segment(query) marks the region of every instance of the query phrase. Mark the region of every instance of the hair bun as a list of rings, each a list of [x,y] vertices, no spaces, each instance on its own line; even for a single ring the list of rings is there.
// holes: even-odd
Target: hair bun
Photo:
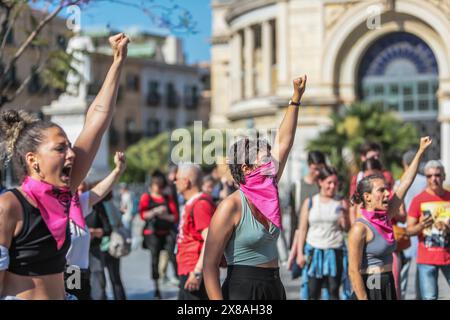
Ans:
[[[14,110],[7,110],[1,112],[1,119],[6,125],[11,126],[17,123],[20,123],[22,120],[18,111]]]
[[[5,110],[0,112],[0,139],[2,140],[0,143],[0,161],[4,167],[10,161],[13,156],[16,143],[20,135],[26,126],[35,122],[39,120],[28,113],[22,110],[18,111],[14,110]]]

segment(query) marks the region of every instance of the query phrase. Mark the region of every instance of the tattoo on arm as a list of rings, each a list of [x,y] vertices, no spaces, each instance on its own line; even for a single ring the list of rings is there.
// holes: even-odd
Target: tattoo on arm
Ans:
[[[99,105],[95,105],[94,110],[100,112],[104,113],[108,113],[109,111],[105,106]]]

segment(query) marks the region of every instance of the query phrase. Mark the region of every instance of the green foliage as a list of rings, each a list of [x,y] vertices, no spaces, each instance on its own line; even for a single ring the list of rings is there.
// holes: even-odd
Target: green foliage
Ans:
[[[418,142],[418,134],[413,124],[409,123],[405,123],[401,120],[392,112],[385,112],[379,105],[368,105],[361,103],[357,103],[347,108],[343,114],[333,114],[331,117],[333,123],[331,127],[325,131],[321,133],[319,137],[308,144],[307,150],[319,150],[327,154],[332,165],[336,167],[344,180],[344,192],[347,193],[350,177],[360,166],[359,153],[359,148],[365,141],[374,141],[381,144],[383,152],[383,163],[387,169],[394,173],[397,178],[401,171],[401,155],[410,147]],[[350,161],[343,156],[343,150],[350,150],[356,161]]]
[[[122,179],[127,182],[145,182],[147,174],[155,169],[159,169],[165,172],[168,168],[169,161],[169,147],[170,145],[169,141],[170,137],[168,132],[164,132],[153,138],[146,138],[142,139],[137,143],[131,146],[126,150],[127,168]]]
[[[123,177],[123,181],[130,182],[145,182],[148,174],[157,169],[166,172],[169,166],[175,159],[171,159],[173,149],[176,156],[179,156],[174,148],[181,141],[171,141],[171,137],[172,133],[164,132],[152,138],[144,138],[135,144],[131,146],[126,150],[127,168]],[[207,163],[203,153],[207,153],[217,145],[220,150],[221,145],[216,140],[208,141],[204,141],[203,136],[198,135],[195,137],[193,128],[180,129],[185,131],[186,135],[190,137],[190,153],[191,157],[185,159],[181,157],[180,161],[199,162],[203,170],[208,171],[214,167],[216,163],[210,164]],[[201,140],[195,144],[194,137]],[[195,148],[195,145],[202,146],[200,150]],[[225,136],[223,133],[221,141],[225,141]],[[222,147],[224,152],[225,143]]]

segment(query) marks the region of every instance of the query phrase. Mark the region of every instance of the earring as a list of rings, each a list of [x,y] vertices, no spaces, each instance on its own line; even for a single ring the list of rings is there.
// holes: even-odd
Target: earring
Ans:
[[[38,175],[40,173],[40,169],[38,164],[35,164],[33,167],[33,168]]]

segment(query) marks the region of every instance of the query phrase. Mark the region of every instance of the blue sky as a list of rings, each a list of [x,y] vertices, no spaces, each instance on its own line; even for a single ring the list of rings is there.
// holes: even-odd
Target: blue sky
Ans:
[[[109,25],[110,28],[121,31],[131,27],[135,27],[143,30],[166,34],[170,32],[183,39],[185,51],[188,63],[194,63],[200,61],[210,61],[210,46],[209,41],[211,33],[211,13],[210,0],[114,0],[110,1],[106,0],[91,0],[88,6],[83,9],[81,17],[81,21],[82,29],[97,27],[105,27]],[[157,28],[156,24],[152,22],[151,15],[161,16],[161,13],[168,13],[171,21],[178,21],[177,17],[180,12],[187,12],[192,15],[188,20],[195,25],[196,34],[186,31],[186,28],[180,29]],[[150,11],[147,15],[144,10],[138,8],[144,6]],[[131,5],[124,5],[120,3],[127,3]],[[63,15],[67,16],[67,11]]]

